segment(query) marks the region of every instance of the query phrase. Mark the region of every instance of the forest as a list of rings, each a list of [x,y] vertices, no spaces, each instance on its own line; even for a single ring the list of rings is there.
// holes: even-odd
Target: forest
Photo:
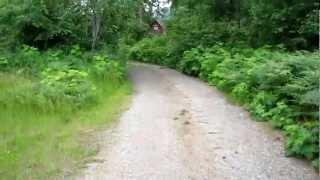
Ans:
[[[130,102],[130,97],[133,92],[128,73],[131,67],[130,60],[165,66],[201,80],[221,91],[233,103],[246,109],[257,122],[267,122],[277,131],[281,131],[285,138],[285,156],[307,160],[315,168],[319,168],[319,104],[320,100],[319,83],[320,72],[319,39],[319,2],[315,0],[201,0],[16,0],[0,0],[0,175],[1,179],[48,179],[55,176],[61,179],[67,174],[71,174],[99,150],[95,147],[82,142],[88,138],[86,131],[106,127],[113,122]],[[164,29],[163,33],[153,32],[151,24],[155,21],[160,22]]]

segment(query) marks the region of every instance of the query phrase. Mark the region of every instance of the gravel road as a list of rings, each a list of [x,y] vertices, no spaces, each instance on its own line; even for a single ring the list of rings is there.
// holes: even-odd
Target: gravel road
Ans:
[[[124,113],[115,127],[100,134],[98,138],[100,149],[95,162],[91,163],[80,175],[77,179],[92,180],[316,180],[320,177],[307,162],[293,158],[286,158],[284,155],[283,138],[279,132],[270,128],[267,124],[253,121],[245,110],[228,102],[220,92],[205,83],[172,70],[156,66],[135,63],[131,68],[130,76],[134,84],[134,93],[131,107]]]

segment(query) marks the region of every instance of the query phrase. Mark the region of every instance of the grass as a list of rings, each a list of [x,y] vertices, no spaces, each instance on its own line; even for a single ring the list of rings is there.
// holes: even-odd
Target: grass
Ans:
[[[108,81],[97,83],[98,91],[98,105],[90,106],[74,111],[69,107],[73,105],[62,102],[57,108],[48,112],[44,111],[51,105],[46,100],[34,96],[32,89],[33,80],[27,78],[23,78],[14,74],[0,73],[0,175],[1,179],[52,179],[68,173],[72,172],[76,166],[89,156],[95,154],[97,148],[88,146],[85,142],[80,142],[83,136],[81,132],[88,130],[106,126],[115,120],[122,110],[128,99],[132,86],[128,83],[117,83]],[[20,94],[15,92],[21,92]]]

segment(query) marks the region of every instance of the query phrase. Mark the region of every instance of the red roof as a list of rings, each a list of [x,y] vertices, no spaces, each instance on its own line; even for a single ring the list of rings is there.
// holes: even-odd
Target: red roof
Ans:
[[[159,21],[155,20],[151,23],[151,26],[152,30],[156,33],[161,33],[161,35],[164,31],[164,27],[163,26]]]

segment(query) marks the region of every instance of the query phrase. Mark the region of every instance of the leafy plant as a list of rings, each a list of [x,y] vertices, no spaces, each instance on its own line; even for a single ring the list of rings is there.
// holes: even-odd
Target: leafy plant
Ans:
[[[238,102],[243,103],[250,102],[251,98],[251,93],[249,87],[246,83],[241,83],[237,85],[233,88],[233,89],[231,93],[231,94]]]
[[[146,38],[141,41],[134,46],[130,51],[130,55],[129,57],[134,60],[139,60],[144,62],[148,62],[158,64],[163,64],[169,53],[168,49],[166,48],[166,44],[167,42],[165,38],[158,36],[150,38]]]
[[[260,120],[268,120],[266,119],[270,117],[270,115],[268,112],[271,108],[275,106],[276,102],[278,99],[278,97],[270,93],[268,93],[263,91],[261,92],[260,92],[256,95],[254,97],[252,101],[249,106],[250,111],[251,111],[256,118]]]
[[[194,48],[189,51],[185,51],[182,59],[177,66],[178,69],[183,72],[189,75],[198,76],[198,75],[200,72],[201,65],[200,61],[201,55],[201,49],[199,48]]]
[[[201,57],[198,58],[200,58],[201,66],[199,77],[204,80],[208,81],[211,74],[211,73],[215,71],[218,64],[222,62],[226,58],[230,56],[230,53],[223,48],[222,49],[219,45],[211,48],[205,49],[205,50]]]
[[[305,157],[309,159],[309,160],[313,160],[317,161],[317,160],[319,156],[319,146],[318,148],[319,140],[318,136],[319,134],[319,127],[317,123],[315,123],[307,122],[307,123],[292,125],[285,127],[285,133],[287,137],[287,141],[286,145],[287,153],[288,156],[296,155]]]
[[[271,121],[270,119],[270,121],[272,126],[278,128],[282,128],[296,123],[294,119],[295,114],[293,110],[290,108],[283,102],[277,102],[277,103],[276,107],[273,108],[267,113],[270,114]]]
[[[75,104],[75,108],[84,105],[84,104],[94,100],[96,87],[88,80],[88,73],[78,70],[72,69],[64,70],[60,70],[52,69],[48,68],[42,72],[42,78],[40,82],[40,93],[52,101],[53,104],[60,103],[58,102],[65,99]]]
[[[121,81],[125,78],[125,68],[118,62],[114,60],[111,60],[105,56],[99,56],[99,55],[93,57],[94,61],[93,68],[91,71],[95,76],[97,78],[105,80],[108,79],[110,80]]]

